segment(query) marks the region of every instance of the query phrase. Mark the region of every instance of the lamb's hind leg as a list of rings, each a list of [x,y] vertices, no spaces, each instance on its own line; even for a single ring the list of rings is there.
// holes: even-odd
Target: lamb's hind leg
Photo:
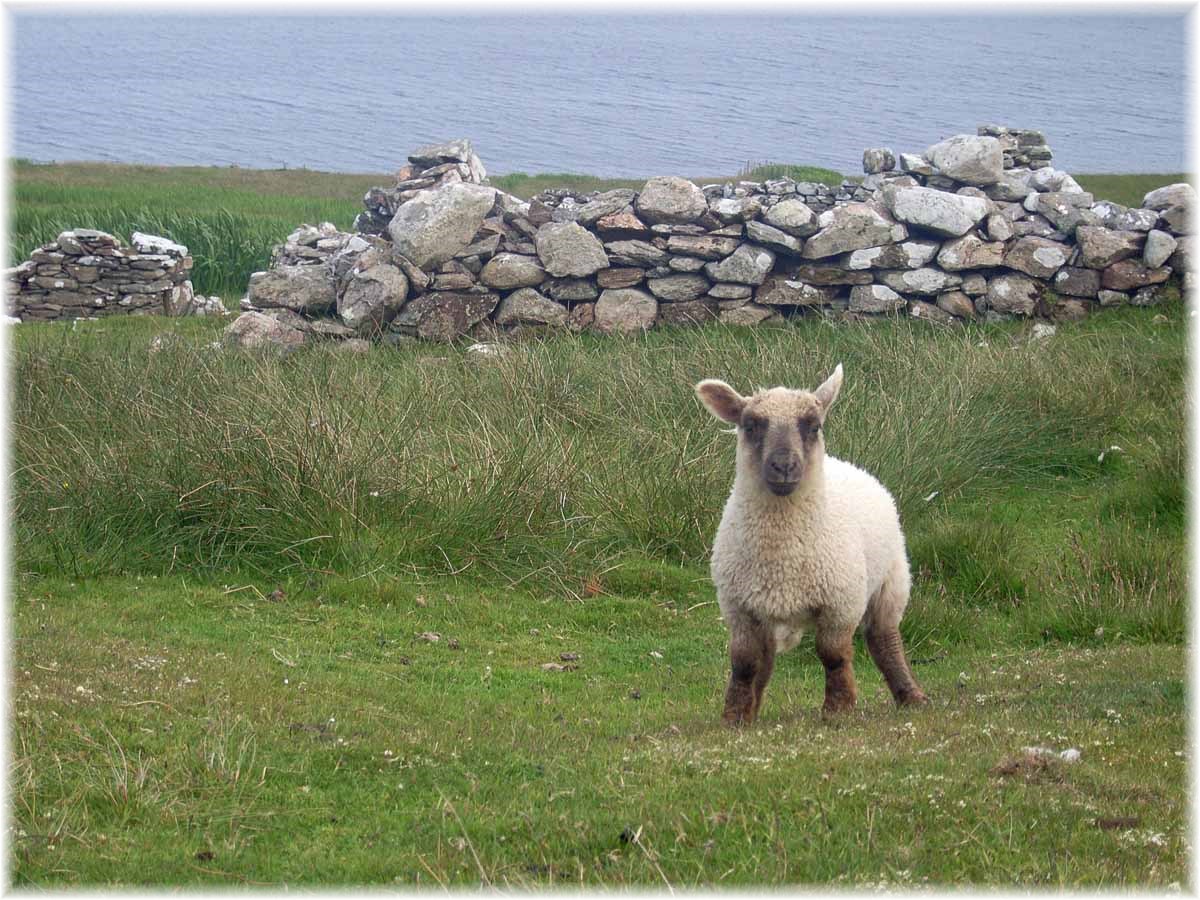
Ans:
[[[882,673],[897,704],[902,706],[926,704],[928,699],[913,675],[907,659],[898,626],[908,601],[910,578],[906,563],[897,565],[876,596],[872,598],[863,622],[865,640],[872,659]]]
[[[766,686],[773,670],[775,651],[774,637],[768,628],[758,620],[747,615],[730,615],[728,619],[730,639],[731,674],[726,693],[723,719],[727,724],[737,726],[751,724],[757,716]]]

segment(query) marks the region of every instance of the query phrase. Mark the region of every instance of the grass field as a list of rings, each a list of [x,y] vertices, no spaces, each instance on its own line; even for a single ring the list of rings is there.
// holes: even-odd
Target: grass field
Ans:
[[[78,227],[98,228],[126,239],[135,230],[164,235],[188,246],[196,261],[192,279],[197,291],[234,301],[243,296],[250,273],[266,268],[273,248],[301,223],[331,222],[347,230],[362,207],[361,198],[371,186],[390,184],[390,175],[325,173],[306,170],[258,170],[229,167],[163,167],[85,163],[39,164],[18,160],[9,166],[13,186],[9,260],[23,261],[34,248],[53,239],[63,230]],[[492,177],[493,184],[524,199],[549,187],[567,187],[588,190],[622,187],[640,188],[646,179],[600,179],[585,175],[517,173]],[[1129,205],[1139,205],[1146,191],[1184,178],[1178,175],[1079,176],[1080,183],[1100,196]],[[776,164],[747,165],[739,175],[696,179],[698,184],[740,178],[792,177],[835,184],[842,176],[827,169]]]
[[[17,885],[273,884],[714,885],[780,884],[1164,887],[1188,882],[1185,719],[1184,312],[1178,304],[1113,311],[1034,342],[1020,322],[942,330],[911,320],[835,326],[813,318],[782,329],[660,330],[633,341],[566,335],[515,344],[505,357],[479,362],[457,346],[404,347],[353,357],[319,346],[281,359],[208,350],[221,324],[200,320],[135,320],[17,327],[13,349],[14,732],[12,878]],[[736,734],[717,724],[728,662],[705,559],[732,473],[732,441],[696,402],[690,386],[707,375],[738,385],[814,384],[841,360],[848,378],[828,426],[828,450],[872,469],[898,496],[916,581],[903,632],[932,706],[899,712],[859,646],[860,708],[832,719],[818,714],[823,677],[809,642],[782,658],[757,726]],[[1078,763],[1025,759],[1029,745],[1082,751]],[[152,354],[150,338],[165,331],[178,338]]]

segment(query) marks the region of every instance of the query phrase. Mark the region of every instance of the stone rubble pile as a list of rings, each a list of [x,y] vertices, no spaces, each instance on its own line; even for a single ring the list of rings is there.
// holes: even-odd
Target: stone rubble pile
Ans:
[[[61,232],[55,240],[36,249],[24,263],[6,271],[7,290],[6,313],[23,321],[103,317],[116,314],[223,315],[227,312],[219,298],[196,295],[188,276],[194,262],[186,247],[162,237],[135,232],[131,238],[132,247],[124,246],[114,235],[90,229],[78,229]]]
[[[908,315],[936,322],[1017,316],[1072,320],[1106,305],[1157,303],[1171,274],[1184,272],[1184,288],[1190,288],[1188,217],[1195,191],[1183,183],[1147,193],[1140,209],[1094,199],[1068,173],[1055,169],[1041,133],[981,125],[978,135],[955,135],[913,155],[876,147],[864,153],[862,182],[833,188],[781,180],[699,186],[676,176],[653,177],[640,188],[595,192],[547,191],[527,203],[490,186],[468,140],[422,149],[399,171],[395,186],[368,191],[354,233],[339,233],[332,225],[302,226],[276,252],[272,268],[251,277],[243,315],[226,331],[227,344],[297,346],[318,338],[450,340],[465,335],[480,339],[502,332],[561,328],[631,334],[659,325],[697,324],[714,320],[739,325],[778,323],[797,315]]]

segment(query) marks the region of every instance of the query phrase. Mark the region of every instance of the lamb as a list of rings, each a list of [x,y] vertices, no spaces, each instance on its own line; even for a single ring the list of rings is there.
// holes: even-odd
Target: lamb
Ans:
[[[895,500],[877,479],[856,466],[825,454],[823,433],[826,417],[840,390],[844,373],[841,365],[813,392],[776,387],[744,397],[723,381],[704,380],[695,387],[703,404],[719,419],[737,426],[736,476],[714,541],[711,569],[722,614],[730,633],[731,674],[725,698],[724,722],[736,726],[752,723],[758,714],[777,653],[793,648],[808,628],[814,632],[816,649],[826,672],[824,711],[834,712],[853,708],[857,693],[852,667],[854,633],[860,622],[871,657],[882,673],[897,705],[914,705],[929,702],[909,668],[898,627],[909,598],[911,575]]]

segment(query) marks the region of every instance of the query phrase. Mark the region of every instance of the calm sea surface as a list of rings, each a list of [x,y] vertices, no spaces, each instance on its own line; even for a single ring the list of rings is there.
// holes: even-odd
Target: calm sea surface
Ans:
[[[865,146],[917,152],[940,138],[989,122],[1044,130],[1059,166],[1075,172],[1177,172],[1185,169],[1185,31],[1183,18],[1165,15],[886,17],[865,12],[858,16],[527,15],[459,17],[333,17],[13,14],[11,155],[40,160],[94,160],[378,172],[392,170],[420,144],[466,135],[492,173],[580,171],[604,176],[672,174],[699,176],[733,173],[748,161],[797,162],[857,172]]]

